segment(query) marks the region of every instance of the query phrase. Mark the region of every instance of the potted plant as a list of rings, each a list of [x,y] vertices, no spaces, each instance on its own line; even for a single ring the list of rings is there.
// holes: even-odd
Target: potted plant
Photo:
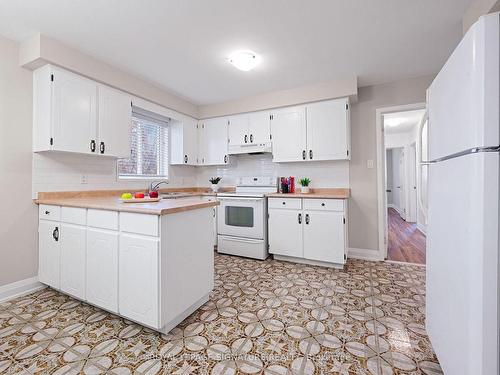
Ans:
[[[221,177],[213,177],[209,179],[209,180],[211,184],[212,191],[215,193],[217,193],[219,188],[218,184],[221,180]]]
[[[309,193],[310,189],[309,190],[309,185],[311,181],[309,178],[305,177],[306,178],[301,178],[299,181],[300,186],[301,184],[301,192],[304,193]]]

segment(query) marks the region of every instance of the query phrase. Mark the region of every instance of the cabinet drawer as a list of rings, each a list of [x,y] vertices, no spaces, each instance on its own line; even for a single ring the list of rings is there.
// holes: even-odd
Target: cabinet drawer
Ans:
[[[313,210],[334,211],[344,211],[344,200],[340,199],[322,199],[317,198],[313,199],[304,199],[304,210]]]
[[[61,207],[59,206],[48,205],[40,204],[39,207],[39,218],[42,219],[56,221],[60,221],[60,217]]]
[[[120,231],[124,232],[140,234],[151,236],[158,236],[159,232],[158,228],[159,224],[158,216],[156,215],[143,214],[131,213],[125,212],[120,214]]]
[[[84,208],[66,207],[61,207],[61,222],[74,224],[81,225],[86,225],[86,211],[88,211]]]
[[[273,208],[278,209],[278,208],[287,209],[302,209],[302,200],[298,198],[269,198],[268,205],[269,208]]]
[[[116,211],[99,210],[93,209],[89,209],[87,215],[87,225],[91,227],[106,229],[113,230],[118,230],[118,212]]]

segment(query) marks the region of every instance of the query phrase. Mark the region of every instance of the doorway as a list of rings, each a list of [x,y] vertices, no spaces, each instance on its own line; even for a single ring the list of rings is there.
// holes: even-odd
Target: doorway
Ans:
[[[380,128],[382,153],[381,164],[383,173],[382,186],[385,193],[382,197],[383,202],[382,207],[384,211],[383,219],[385,258],[389,261],[424,264],[426,259],[425,213],[422,204],[418,201],[426,187],[420,184],[419,177],[418,151],[420,131],[420,123],[425,113],[425,108],[393,110],[380,114],[381,124]]]

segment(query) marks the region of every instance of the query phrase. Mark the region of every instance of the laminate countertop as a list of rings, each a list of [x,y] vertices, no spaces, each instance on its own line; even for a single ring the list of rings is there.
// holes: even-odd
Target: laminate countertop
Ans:
[[[350,188],[316,188],[318,189],[313,189],[308,193],[300,193],[300,191],[295,193],[275,193],[267,194],[267,197],[272,198],[301,198],[324,199],[348,199],[350,196]]]
[[[158,202],[144,203],[125,203],[121,202],[118,196],[95,196],[51,197],[41,198],[33,201],[37,204],[41,204],[85,208],[147,214],[158,215],[163,215],[204,208],[220,205],[213,197],[192,193],[192,195],[184,195],[179,197],[163,199]]]

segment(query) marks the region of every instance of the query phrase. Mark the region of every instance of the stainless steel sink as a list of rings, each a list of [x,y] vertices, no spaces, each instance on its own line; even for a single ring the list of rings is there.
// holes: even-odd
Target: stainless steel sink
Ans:
[[[188,197],[192,196],[192,194],[180,192],[169,192],[165,193],[162,193],[161,198],[164,199],[171,199],[183,197]]]

